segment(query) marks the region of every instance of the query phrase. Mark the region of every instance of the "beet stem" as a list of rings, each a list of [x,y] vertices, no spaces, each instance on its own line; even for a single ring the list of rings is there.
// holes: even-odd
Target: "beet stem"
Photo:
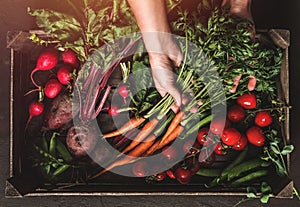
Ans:
[[[94,119],[98,116],[104,105],[104,104],[108,97],[109,93],[111,89],[111,87],[112,86],[108,85],[104,94],[99,105],[96,110],[93,116],[92,115],[92,119]]]

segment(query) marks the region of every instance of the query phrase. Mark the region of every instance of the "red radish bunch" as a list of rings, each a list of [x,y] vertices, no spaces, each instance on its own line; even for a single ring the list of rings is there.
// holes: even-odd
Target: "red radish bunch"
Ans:
[[[69,49],[65,49],[67,50],[63,51],[62,55],[62,59],[65,64],[69,64],[74,67],[77,68],[79,65],[79,61],[76,54],[73,50]]]
[[[44,88],[44,92],[47,97],[53,99],[51,98],[55,98],[61,91],[62,89],[62,84],[58,81],[55,79],[49,79]]]
[[[27,128],[29,123],[33,117],[38,116],[42,114],[44,110],[44,104],[41,102],[33,101],[35,102],[32,102],[29,106],[28,110],[29,114],[29,117],[27,121],[26,128]]]
[[[38,88],[39,88],[39,84],[38,86],[36,82],[35,82],[33,77],[34,73],[40,70],[43,71],[49,70],[53,68],[58,64],[59,56],[58,51],[57,51],[54,49],[46,49],[39,55],[35,69],[33,69],[30,76],[33,84]]]
[[[57,78],[61,84],[66,85],[70,83],[71,79],[71,73],[73,72],[71,67],[67,65],[64,65],[60,67],[57,71]]]

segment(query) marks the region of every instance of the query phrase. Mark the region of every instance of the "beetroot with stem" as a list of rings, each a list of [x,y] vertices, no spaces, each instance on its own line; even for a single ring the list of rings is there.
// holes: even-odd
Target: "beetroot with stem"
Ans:
[[[61,92],[62,88],[62,85],[58,80],[54,79],[49,79],[45,86],[44,91],[45,95],[47,96],[45,97],[52,98],[50,99],[57,97],[57,95]]]
[[[54,49],[46,49],[39,55],[36,66],[32,71],[30,75],[31,80],[34,85],[38,88],[39,88],[39,86],[35,81],[33,77],[34,73],[40,70],[43,71],[49,70],[53,68],[57,65],[59,57],[58,55],[58,51],[57,51]]]
[[[26,124],[26,130],[28,126],[28,125],[33,117],[38,116],[42,114],[44,110],[44,104],[41,102],[36,101],[32,102],[29,106],[29,117]]]
[[[95,99],[99,99],[99,95],[106,86],[109,78],[113,72],[119,65],[122,60],[121,58],[114,60],[106,69],[101,69],[96,67],[96,65],[92,63],[91,65],[91,69],[88,76],[84,82],[83,84],[82,91],[81,89],[79,96],[85,101],[81,104],[80,115],[81,120],[82,119],[83,123],[87,123],[88,121],[97,117],[101,110],[101,103],[97,108],[96,106],[97,110],[96,109],[95,113],[91,113],[91,108],[92,110],[94,105]],[[138,38],[126,46],[122,51],[119,56],[128,55],[134,51],[130,51],[140,39],[141,38]],[[105,94],[100,102],[103,102],[103,99],[107,100],[106,99]],[[107,88],[108,91],[111,88]],[[84,96],[80,95],[82,94],[86,95]],[[96,87],[96,91],[94,90]]]
[[[73,118],[73,115],[76,114],[79,109],[78,105],[76,105],[76,103],[72,101],[72,97],[70,95],[61,93],[61,94],[56,97],[52,102],[48,110],[47,111],[45,118],[45,127],[51,130],[56,130],[61,128],[65,125],[69,123]]]

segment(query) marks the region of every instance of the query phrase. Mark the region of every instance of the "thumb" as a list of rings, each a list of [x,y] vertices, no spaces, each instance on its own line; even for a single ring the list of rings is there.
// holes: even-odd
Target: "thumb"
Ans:
[[[182,99],[181,94],[177,88],[173,85],[169,85],[169,88],[167,89],[168,93],[172,96],[175,102],[175,104],[178,108],[179,107],[182,105]]]

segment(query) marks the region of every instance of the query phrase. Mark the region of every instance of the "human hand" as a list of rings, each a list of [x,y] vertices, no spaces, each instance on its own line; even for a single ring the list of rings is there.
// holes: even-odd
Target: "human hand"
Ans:
[[[173,69],[180,66],[182,59],[182,54],[180,50],[177,46],[172,39],[170,34],[162,33],[157,36],[156,35],[155,40],[149,41],[149,35],[143,35],[145,44],[147,42],[151,42],[153,44],[146,44],[146,47],[149,55],[149,59],[152,71],[152,74],[156,88],[161,95],[164,96],[168,93],[175,99],[175,104],[172,108],[173,111],[178,111],[183,101],[182,95],[176,85],[177,76]],[[154,37],[150,34],[152,38]]]

